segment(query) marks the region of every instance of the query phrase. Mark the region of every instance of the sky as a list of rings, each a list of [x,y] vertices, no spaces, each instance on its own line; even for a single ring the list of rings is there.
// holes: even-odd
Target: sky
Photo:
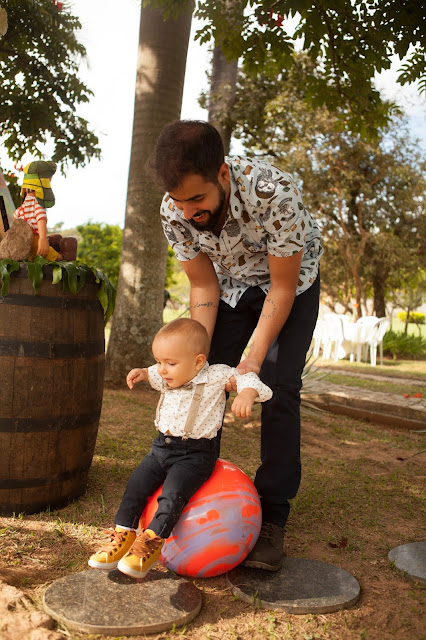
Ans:
[[[133,111],[139,29],[140,0],[76,0],[71,0],[71,10],[80,20],[83,29],[77,35],[87,51],[87,60],[82,62],[79,75],[81,79],[94,93],[90,103],[79,107],[78,113],[89,121],[89,126],[99,137],[102,155],[101,160],[93,160],[83,168],[69,167],[66,178],[57,172],[51,181],[56,200],[55,206],[48,210],[48,225],[50,229],[56,224],[63,222],[65,230],[90,221],[124,225],[127,184],[133,119]],[[199,25],[193,22],[188,53],[181,118],[207,119],[207,112],[198,105],[200,91],[209,89],[206,71],[211,65],[210,44],[199,45],[194,39],[194,34]],[[426,151],[426,131],[424,125],[426,113],[426,98],[419,98],[415,87],[401,88],[395,83],[396,73],[394,69],[380,76],[377,85],[388,98],[397,99],[409,113],[413,134],[421,138]],[[24,165],[31,160],[31,156],[21,159]]]

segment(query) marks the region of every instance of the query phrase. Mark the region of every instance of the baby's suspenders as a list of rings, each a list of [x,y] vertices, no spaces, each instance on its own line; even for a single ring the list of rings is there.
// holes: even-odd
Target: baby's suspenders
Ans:
[[[195,388],[184,428],[184,434],[181,439],[185,440],[188,439],[189,435],[192,433],[203,394],[205,383],[200,383],[195,385]],[[162,389],[159,401],[157,407],[156,412],[155,423],[156,427],[158,424],[160,409],[163,403],[165,391]]]

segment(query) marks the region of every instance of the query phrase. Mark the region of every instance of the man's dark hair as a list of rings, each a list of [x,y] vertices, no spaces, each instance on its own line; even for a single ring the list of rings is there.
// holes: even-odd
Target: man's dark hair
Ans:
[[[150,166],[155,175],[154,177],[164,190],[170,191],[176,188],[187,174],[191,173],[200,175],[208,181],[216,183],[219,170],[224,161],[224,148],[219,132],[208,122],[197,120],[179,120],[170,123],[164,127],[158,139]]]

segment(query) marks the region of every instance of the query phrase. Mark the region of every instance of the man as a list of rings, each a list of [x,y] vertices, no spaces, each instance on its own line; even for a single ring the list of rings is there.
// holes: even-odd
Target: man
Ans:
[[[300,482],[300,403],[301,375],[317,318],[319,295],[319,261],[322,251],[318,228],[304,208],[299,191],[292,177],[270,164],[251,158],[225,158],[220,135],[214,127],[203,121],[177,121],[165,126],[157,142],[152,168],[166,193],[161,206],[161,217],[165,234],[190,281],[190,316],[202,323],[211,337],[209,363],[223,363],[236,367],[242,374],[253,370],[273,391],[273,397],[262,406],[261,463],[254,481],[261,500],[263,522],[258,542],[243,564],[247,566],[275,571],[282,566],[284,529],[290,509],[289,500],[296,495]],[[241,355],[252,337],[247,356],[240,363]]]

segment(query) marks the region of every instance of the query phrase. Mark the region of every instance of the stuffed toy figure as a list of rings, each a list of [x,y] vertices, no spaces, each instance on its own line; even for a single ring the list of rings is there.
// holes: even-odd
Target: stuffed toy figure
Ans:
[[[51,186],[50,180],[56,171],[56,163],[48,161],[33,161],[24,168],[24,178],[21,190],[22,204],[14,213],[12,226],[6,233],[0,244],[0,259],[28,260],[32,261],[38,254],[49,261],[76,260],[77,242],[76,238],[70,237],[63,238],[58,234],[47,237],[47,218],[46,209],[52,207],[55,203],[55,198]]]

